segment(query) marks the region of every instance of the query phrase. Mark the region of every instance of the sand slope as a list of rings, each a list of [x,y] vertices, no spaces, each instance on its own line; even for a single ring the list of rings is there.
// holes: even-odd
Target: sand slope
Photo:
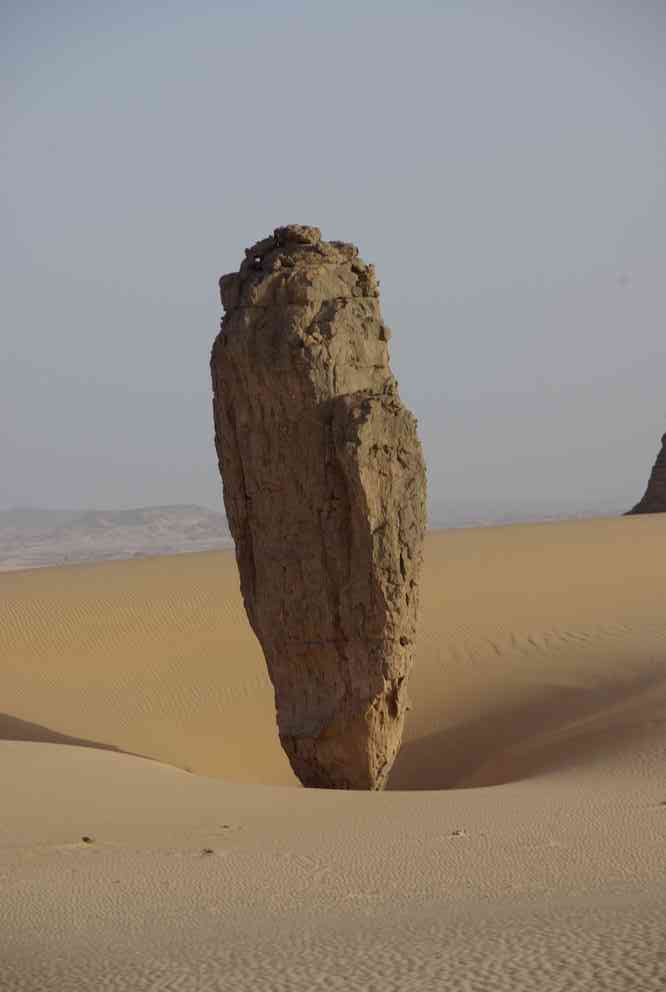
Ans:
[[[298,789],[275,738],[270,686],[240,603],[233,556],[223,552],[0,574],[0,668],[5,716],[0,716],[0,873],[6,921],[0,932],[1,989],[405,989],[660,989],[666,982],[666,775],[666,517],[649,516],[433,533],[427,541],[420,649],[410,688],[414,706],[389,791],[379,796]]]

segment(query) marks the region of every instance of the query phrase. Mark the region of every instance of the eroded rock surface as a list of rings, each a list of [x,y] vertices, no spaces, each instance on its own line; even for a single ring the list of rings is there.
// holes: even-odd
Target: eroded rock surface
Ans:
[[[235,543],[243,597],[249,619],[263,649],[274,688],[280,740],[299,779],[307,786],[370,789],[383,788],[400,744],[408,701],[406,680],[413,664],[425,514],[425,469],[414,417],[402,404],[388,361],[389,330],[382,320],[373,266],[364,264],[353,244],[321,241],[319,229],[289,224],[247,250],[239,272],[221,277],[220,288],[225,314],[211,355],[216,443],[228,520]]]
[[[630,510],[629,514],[651,513],[666,512],[666,433],[662,437],[662,447],[652,471],[645,494],[639,503]]]

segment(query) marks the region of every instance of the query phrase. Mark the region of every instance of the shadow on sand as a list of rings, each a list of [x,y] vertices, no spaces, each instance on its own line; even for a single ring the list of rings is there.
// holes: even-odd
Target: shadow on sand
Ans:
[[[0,740],[11,741],[20,741],[44,743],[51,743],[99,749],[151,760],[149,756],[127,751],[113,745],[70,736],[40,725],[0,712]]]
[[[451,724],[447,729],[404,742],[395,763],[387,787],[389,791],[440,790],[498,785],[584,764],[616,754],[637,739],[662,728],[666,722],[666,670],[664,665],[623,682],[594,688],[553,685],[534,687],[524,698],[501,700],[474,719]],[[128,751],[113,745],[67,735],[41,725],[0,713],[0,740],[51,743],[99,749],[151,760],[150,756]],[[419,719],[417,710],[411,715],[415,723]]]
[[[544,685],[520,702],[505,700],[473,720],[451,725],[448,729],[403,743],[389,780],[388,790],[436,790],[498,785],[581,764],[618,752],[638,736],[644,736],[666,722],[666,673],[663,668],[618,684],[593,688]]]

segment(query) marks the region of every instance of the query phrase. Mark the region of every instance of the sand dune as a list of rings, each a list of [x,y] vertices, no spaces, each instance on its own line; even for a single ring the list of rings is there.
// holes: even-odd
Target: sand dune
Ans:
[[[1,790],[0,871],[9,921],[0,934],[0,987],[10,989],[457,989],[660,989],[666,984],[664,841],[666,830],[666,517],[651,516],[435,532],[427,540],[419,652],[411,683],[413,708],[388,793],[376,795],[300,790],[276,741],[271,690],[240,601],[233,554],[218,552],[0,574]]]

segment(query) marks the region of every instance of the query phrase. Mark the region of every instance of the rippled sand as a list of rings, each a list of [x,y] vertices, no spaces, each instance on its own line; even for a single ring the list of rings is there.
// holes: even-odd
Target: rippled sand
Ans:
[[[419,653],[410,685],[413,709],[388,793],[339,793],[298,788],[276,739],[270,684],[240,602],[233,554],[219,552],[0,574],[0,790],[1,988],[9,990],[313,990],[656,990],[666,986],[666,569],[666,515],[434,532],[427,540]]]

